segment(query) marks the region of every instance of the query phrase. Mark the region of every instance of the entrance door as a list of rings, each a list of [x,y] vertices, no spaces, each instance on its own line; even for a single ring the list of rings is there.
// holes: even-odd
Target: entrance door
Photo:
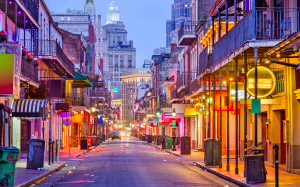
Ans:
[[[284,135],[285,137],[284,130],[284,120],[286,120],[285,115],[285,111],[281,111],[281,120],[280,135],[280,140],[281,146],[279,150],[280,152],[279,156],[280,162],[280,164],[286,164],[286,143],[284,143]]]
[[[172,128],[172,137],[177,137],[177,128]]]
[[[264,160],[267,161],[268,151],[267,153],[268,147],[268,143],[266,142],[267,138],[266,135],[267,137],[267,123],[266,125],[267,119],[267,113],[262,113],[262,138],[264,153]]]
[[[21,152],[28,152],[28,142],[30,138],[30,128],[31,124],[30,121],[25,120],[21,120]]]

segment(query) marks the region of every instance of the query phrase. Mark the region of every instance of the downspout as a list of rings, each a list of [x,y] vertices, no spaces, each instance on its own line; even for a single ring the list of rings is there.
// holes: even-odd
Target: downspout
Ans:
[[[300,65],[285,62],[280,61],[272,59],[271,58],[270,56],[267,56],[267,59],[271,62],[277,64],[288,66],[298,68],[299,66]]]

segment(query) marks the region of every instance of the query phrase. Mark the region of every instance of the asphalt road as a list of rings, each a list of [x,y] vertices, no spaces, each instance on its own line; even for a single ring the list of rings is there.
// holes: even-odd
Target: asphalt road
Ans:
[[[79,186],[128,187],[133,187],[172,186],[176,187],[185,186],[207,186],[211,187],[224,186],[236,186],[236,185],[217,177],[192,165],[192,160],[187,157],[181,158],[165,153],[132,138],[124,138],[122,141],[118,140],[109,141],[104,145],[97,148],[89,153],[85,154],[80,157],[68,159],[68,166],[36,185],[39,186],[68,186],[75,187]]]

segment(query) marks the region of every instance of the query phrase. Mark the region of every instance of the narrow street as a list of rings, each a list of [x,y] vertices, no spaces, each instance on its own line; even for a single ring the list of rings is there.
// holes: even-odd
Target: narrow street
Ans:
[[[104,145],[97,148],[95,150],[76,158],[69,159],[68,166],[37,185],[38,186],[49,186],[53,185],[60,186],[106,186],[111,187],[126,186],[130,187],[151,186],[208,186],[212,187],[217,186],[237,186],[233,184],[204,171],[197,167],[192,165],[192,161],[186,157],[180,158],[158,150],[148,145],[143,142],[137,141],[133,138],[126,138],[121,141],[117,140],[110,141]]]

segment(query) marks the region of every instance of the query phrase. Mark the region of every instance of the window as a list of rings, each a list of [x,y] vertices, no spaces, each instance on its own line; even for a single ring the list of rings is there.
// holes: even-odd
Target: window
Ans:
[[[64,20],[64,17],[61,17],[61,20]]]
[[[67,21],[70,21],[70,17],[66,18],[69,20]]]

